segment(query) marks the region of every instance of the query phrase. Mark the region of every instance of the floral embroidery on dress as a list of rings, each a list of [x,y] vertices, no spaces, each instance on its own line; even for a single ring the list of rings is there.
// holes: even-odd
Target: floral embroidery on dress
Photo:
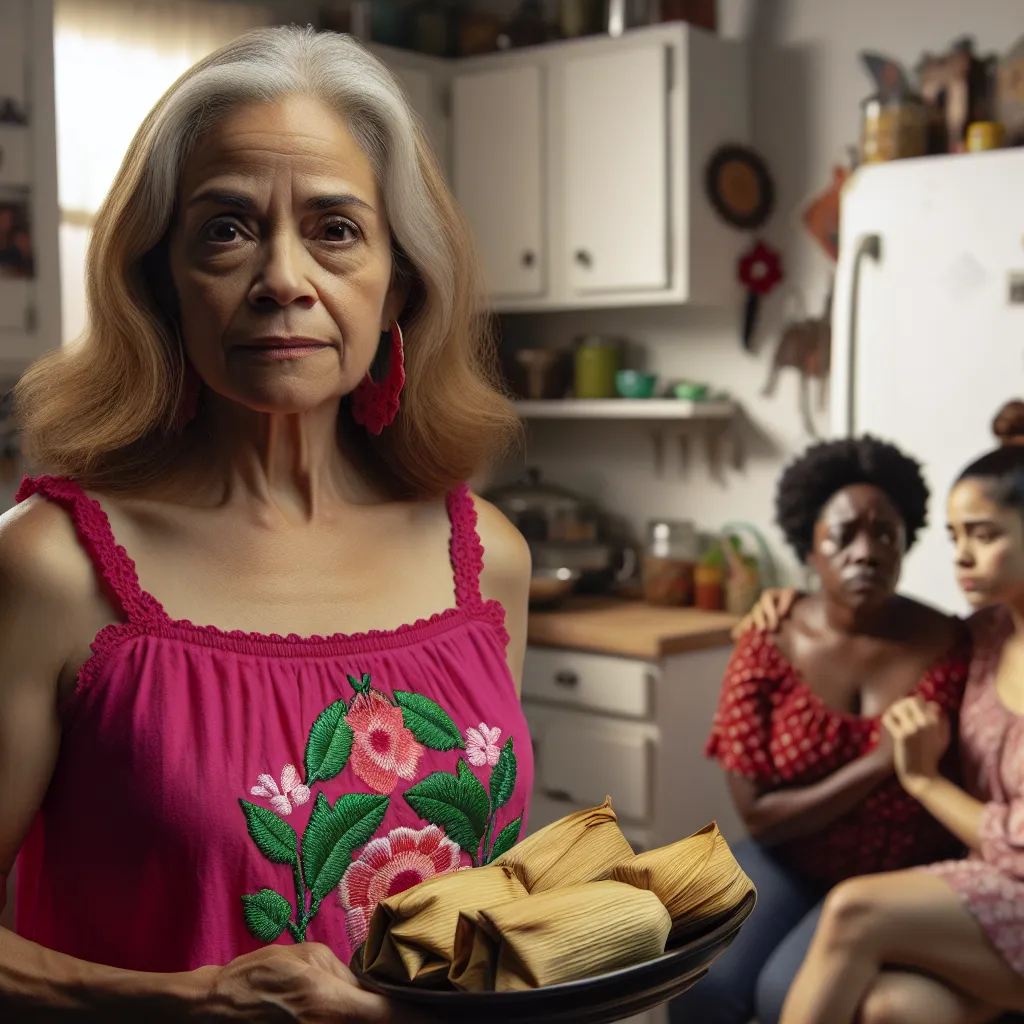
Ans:
[[[396,827],[384,837],[373,839],[347,869],[338,888],[339,902],[345,912],[349,937],[354,948],[365,940],[370,918],[380,900],[399,893],[428,878],[458,870],[461,865],[461,849],[444,835],[443,831],[434,824],[418,831],[407,827]]]
[[[371,690],[367,693],[360,693],[354,698],[346,716],[347,723],[353,732],[352,767],[356,775],[377,793],[390,794],[400,778],[408,781],[415,778],[419,761],[424,749],[416,740],[411,730],[404,725],[402,709],[394,705],[379,691]]]
[[[465,738],[450,716],[434,700],[398,689],[390,696],[372,688],[367,674],[347,677],[355,693],[350,704],[341,698],[326,708],[312,724],[304,753],[305,784],[292,764],[284,766],[279,787],[270,775],[260,775],[249,795],[271,798],[271,809],[239,799],[250,838],[269,862],[291,869],[295,903],[271,887],[242,896],[244,921],[251,934],[261,942],[272,943],[287,931],[295,942],[305,941],[308,925],[318,913],[325,897],[336,888],[351,939],[361,941],[378,901],[435,874],[459,869],[463,852],[474,867],[490,863],[519,841],[522,813],[494,835],[499,814],[514,794],[518,766],[511,737],[499,748],[500,729],[483,724],[467,728]],[[460,756],[453,772],[434,771],[403,793],[406,803],[427,825],[425,829],[393,828],[385,837],[373,838],[385,819],[398,778],[412,780],[425,747],[440,752],[463,750],[474,765],[491,767],[487,789]],[[354,774],[375,793],[344,793],[332,805],[323,792],[318,792],[301,838],[283,818],[295,805],[309,801],[313,786],[335,779],[350,763]]]
[[[295,766],[289,763],[282,768],[279,786],[270,774],[260,774],[257,779],[258,784],[249,791],[251,795],[270,799],[271,807],[282,815],[289,815],[295,806],[304,805],[310,798],[310,790],[305,784],[301,783]]]
[[[472,765],[479,767],[486,765],[493,767],[497,764],[500,754],[498,743],[501,733],[501,728],[490,729],[485,723],[480,723],[477,728],[469,727],[466,731],[466,744],[467,758]]]

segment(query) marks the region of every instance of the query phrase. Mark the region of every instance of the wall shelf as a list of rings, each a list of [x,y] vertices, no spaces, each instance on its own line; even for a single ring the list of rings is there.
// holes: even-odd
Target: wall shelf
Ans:
[[[738,423],[738,407],[729,400],[686,401],[672,398],[658,399],[567,399],[556,400],[520,400],[513,403],[521,419],[532,421],[631,421],[645,426],[652,441],[656,474],[661,477],[665,470],[667,437],[675,437],[678,443],[681,468],[685,471],[690,463],[692,442],[695,435],[703,444],[712,476],[721,481],[724,477],[724,466],[728,460],[736,470],[742,468],[744,457]],[[729,440],[732,458],[726,459],[722,443]]]
[[[731,401],[711,400],[696,402],[671,398],[661,399],[570,399],[556,400],[521,400],[514,403],[521,419],[605,419],[651,421],[677,421],[730,420],[737,410]]]

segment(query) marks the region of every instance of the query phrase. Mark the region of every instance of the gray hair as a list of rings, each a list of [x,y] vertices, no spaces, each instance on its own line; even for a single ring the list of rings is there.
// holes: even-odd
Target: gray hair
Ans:
[[[450,319],[455,289],[454,261],[447,247],[448,233],[439,219],[420,165],[417,149],[418,124],[396,79],[385,66],[350,36],[289,26],[258,29],[244,34],[201,61],[180,78],[154,112],[148,125],[151,148],[140,181],[154,232],[152,245],[156,245],[168,229],[174,212],[178,183],[185,162],[203,133],[230,110],[249,102],[272,102],[288,95],[308,95],[344,117],[347,127],[369,159],[384,200],[393,239],[437,300],[441,322]]]

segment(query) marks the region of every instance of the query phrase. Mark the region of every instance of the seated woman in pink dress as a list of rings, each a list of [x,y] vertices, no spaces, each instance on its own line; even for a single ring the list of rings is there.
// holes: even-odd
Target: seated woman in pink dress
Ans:
[[[912,697],[892,705],[883,720],[894,741],[897,774],[905,789],[964,842],[969,851],[966,859],[932,864],[923,868],[850,880],[837,887],[826,902],[811,948],[785,1002],[782,1024],[981,1024],[999,1019],[1007,1010],[1024,1011],[1024,446],[1024,406],[1013,402],[995,421],[1004,444],[964,469],[948,500],[948,521],[961,588],[977,612],[970,621],[975,640],[971,671],[960,716],[959,742],[965,784],[963,789],[941,775],[938,766],[951,741],[949,722],[936,706]]]

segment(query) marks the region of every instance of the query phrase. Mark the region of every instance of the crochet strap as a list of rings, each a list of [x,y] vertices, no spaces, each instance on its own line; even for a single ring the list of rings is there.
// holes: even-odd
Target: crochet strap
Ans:
[[[107,516],[98,502],[88,497],[78,484],[69,478],[50,476],[24,477],[14,500],[20,503],[36,493],[64,508],[72,519],[79,539],[91,560],[108,596],[128,621],[138,624],[152,623],[158,616],[153,599],[141,589],[134,564],[123,547],[116,543]]]
[[[448,495],[447,506],[451,526],[450,555],[454,574],[456,603],[458,607],[473,610],[478,609],[482,602],[479,579],[483,568],[483,547],[477,532],[477,514],[472,497],[466,484],[462,484]]]
[[[505,610],[499,602],[492,600],[484,601],[480,587],[480,578],[484,562],[484,549],[477,530],[477,514],[473,498],[466,484],[462,484],[447,496],[447,507],[451,525],[450,556],[454,574],[456,606],[472,614],[489,620],[495,625],[504,644],[508,644],[508,635],[505,626]]]

